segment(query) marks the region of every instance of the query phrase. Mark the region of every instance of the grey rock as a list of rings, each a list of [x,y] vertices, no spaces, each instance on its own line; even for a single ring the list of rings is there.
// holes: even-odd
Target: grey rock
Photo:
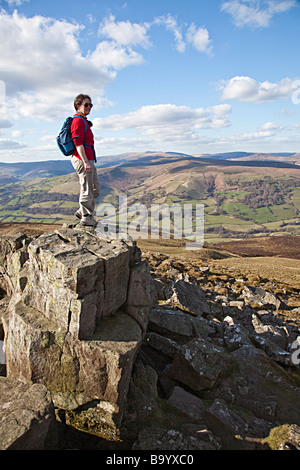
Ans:
[[[213,345],[208,341],[200,338],[196,338],[181,347],[180,351],[176,354],[170,370],[170,376],[173,378],[186,385],[193,390],[198,391],[212,388],[227,368],[229,361],[228,355],[222,347]]]
[[[143,332],[145,333],[148,325],[150,315],[157,299],[156,290],[150,273],[149,264],[145,261],[141,261],[131,267],[125,309],[126,312],[138,322]]]
[[[231,316],[226,316],[222,322],[224,342],[229,351],[232,351],[238,348],[247,343],[251,344],[250,336],[247,330],[243,327],[235,320]]]
[[[0,323],[6,347],[6,368],[8,377],[20,380],[26,384],[38,383],[45,386],[51,393],[53,402],[57,408],[65,410],[67,423],[83,431],[110,436],[116,436],[123,417],[133,364],[141,347],[151,311],[156,298],[154,288],[147,263],[141,261],[141,253],[132,240],[101,240],[96,232],[65,227],[53,233],[48,233],[29,240],[23,235],[8,242],[0,241],[0,248],[3,260],[2,271],[10,282],[12,295],[9,304],[0,315]]]
[[[192,338],[198,336],[206,338],[208,335],[213,334],[215,330],[206,319],[200,317],[196,317],[180,310],[163,307],[157,307],[152,310],[149,322],[149,328],[156,332],[164,334],[174,339],[179,337]]]
[[[42,384],[36,384],[26,385],[19,381],[10,378],[0,377],[0,450],[45,450],[54,449],[57,445],[57,429],[55,423],[55,415],[54,408],[49,391]]]
[[[247,378],[247,391],[243,395],[233,392],[235,397],[235,404],[249,409],[258,417],[273,423],[277,420],[296,422],[299,417],[299,412],[296,404],[300,399],[300,389],[296,385],[292,376],[287,375],[280,365],[279,365],[263,351],[252,345],[245,345],[229,354],[236,363],[238,376]]]
[[[113,314],[124,305],[126,301],[130,270],[130,266],[137,259],[133,243],[128,242],[130,248],[122,241],[117,240],[112,243],[102,240],[87,232],[80,233],[75,230],[67,229],[61,232],[42,235],[28,245],[29,258],[27,262],[27,282],[22,294],[22,300],[26,305],[34,307],[63,328],[68,329],[75,335],[82,339],[91,335],[96,328],[96,321],[109,316]]]
[[[223,400],[216,399],[213,404],[208,410],[208,412],[214,415],[218,419],[225,425],[231,429],[235,434],[239,434],[243,436],[247,433],[249,429],[249,425],[236,413],[231,410]]]
[[[201,412],[203,411],[204,407],[202,400],[194,395],[186,391],[180,387],[176,386],[173,391],[171,395],[168,399],[168,402],[173,406],[178,409],[183,413],[196,420],[199,420],[201,417]]]
[[[185,337],[192,338],[195,334],[193,326],[192,317],[180,310],[172,309],[173,308],[156,307],[152,312],[150,317],[149,324],[149,328],[153,331],[157,332],[170,337],[179,335]]]
[[[26,306],[21,302],[12,308],[6,350],[8,375],[29,384],[33,382],[43,383],[50,390],[55,406],[62,409],[73,410],[87,403],[99,400],[103,400],[112,404],[116,426],[120,425],[125,404],[133,363],[142,341],[141,329],[131,317],[122,312],[102,320],[98,328],[90,339],[83,341],[62,330],[39,312],[31,307]]]
[[[145,344],[150,347],[163,354],[173,359],[178,351],[179,351],[180,347],[177,343],[169,338],[166,337],[153,332],[151,332],[146,334],[145,339]]]
[[[187,282],[183,280],[179,280],[173,284],[172,289],[172,296],[167,300],[167,304],[174,306],[180,309],[199,316],[205,315],[210,313],[210,307],[207,301],[205,294],[202,289],[198,285]]]
[[[255,304],[258,306],[263,306],[268,305],[278,310],[285,307],[284,302],[276,295],[266,291],[261,287],[252,287],[246,286],[242,292],[242,296],[245,302]]]
[[[287,336],[285,328],[275,325],[269,324],[264,324],[256,314],[252,314],[252,323],[255,334],[260,336],[267,341],[277,344],[280,348],[285,349],[288,343]]]

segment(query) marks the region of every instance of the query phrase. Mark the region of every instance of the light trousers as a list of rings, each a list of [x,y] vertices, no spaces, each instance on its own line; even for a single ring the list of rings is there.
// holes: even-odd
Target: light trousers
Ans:
[[[79,178],[80,188],[79,203],[81,214],[84,217],[89,215],[94,216],[95,206],[96,200],[100,193],[101,188],[100,183],[94,161],[90,160],[89,162],[92,166],[92,172],[86,172],[83,164],[82,160],[74,156],[72,156],[71,162]]]

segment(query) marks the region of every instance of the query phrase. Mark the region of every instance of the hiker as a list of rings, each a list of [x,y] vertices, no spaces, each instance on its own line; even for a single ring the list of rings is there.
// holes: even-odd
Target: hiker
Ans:
[[[76,149],[73,154],[71,162],[79,178],[80,185],[79,208],[75,214],[77,218],[81,219],[80,223],[85,226],[91,226],[95,227],[97,223],[93,216],[94,214],[96,198],[100,195],[100,184],[95,166],[96,160],[96,156],[94,146],[94,137],[91,129],[92,123],[86,119],[90,113],[93,106],[91,99],[88,95],[80,94],[74,99],[74,106],[76,113],[73,118],[71,129],[71,133]]]

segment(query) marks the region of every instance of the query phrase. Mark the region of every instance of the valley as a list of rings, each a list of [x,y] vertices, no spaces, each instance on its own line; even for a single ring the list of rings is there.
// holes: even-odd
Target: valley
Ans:
[[[194,205],[203,203],[205,218],[205,242],[214,243],[235,239],[243,239],[271,234],[286,235],[300,235],[300,166],[296,165],[298,156],[266,156],[259,160],[251,159],[249,155],[205,156],[191,156],[183,154],[169,153],[146,152],[140,155],[132,154],[111,158],[111,167],[105,156],[98,165],[98,173],[102,188],[98,203],[106,202],[117,206],[119,196],[127,197],[128,205],[143,204],[148,208],[153,204],[181,205],[188,203]],[[78,205],[79,186],[77,176],[72,170],[69,160],[54,162],[41,162],[35,167],[14,165],[12,170],[3,172],[0,164],[0,223],[19,223],[50,224],[75,223],[74,213]],[[5,178],[9,178],[8,184]]]

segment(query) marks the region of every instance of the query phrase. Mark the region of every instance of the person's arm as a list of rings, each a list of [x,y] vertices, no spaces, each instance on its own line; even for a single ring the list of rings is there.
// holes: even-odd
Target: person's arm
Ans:
[[[90,172],[92,171],[92,167],[86,155],[85,150],[83,145],[78,145],[80,146],[76,146],[76,149],[82,160],[84,167],[85,171]]]

